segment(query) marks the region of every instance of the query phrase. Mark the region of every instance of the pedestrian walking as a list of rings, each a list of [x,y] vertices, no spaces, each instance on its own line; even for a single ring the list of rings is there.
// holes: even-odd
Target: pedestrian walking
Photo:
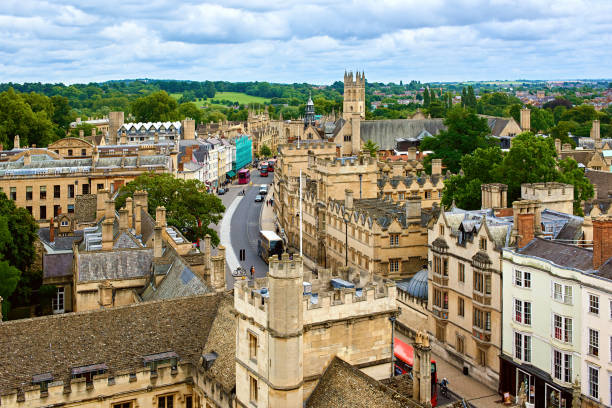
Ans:
[[[251,277],[253,279],[255,275],[255,269],[253,265],[252,265],[250,269]]]

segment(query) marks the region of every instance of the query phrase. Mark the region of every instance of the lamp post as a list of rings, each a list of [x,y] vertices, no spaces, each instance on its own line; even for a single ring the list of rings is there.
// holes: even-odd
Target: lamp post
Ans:
[[[346,212],[345,211],[343,218],[343,219],[345,223],[345,265],[347,268],[348,264],[348,223],[350,219],[350,215]]]
[[[392,315],[389,319],[391,323],[391,332],[392,336],[391,341],[391,377],[395,377],[394,361],[395,363],[394,348],[394,337],[395,325],[396,317]]]

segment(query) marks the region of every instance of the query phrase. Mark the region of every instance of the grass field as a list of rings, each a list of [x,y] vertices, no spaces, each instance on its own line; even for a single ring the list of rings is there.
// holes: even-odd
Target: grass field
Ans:
[[[269,103],[271,99],[266,98],[248,95],[244,93],[234,92],[217,92],[215,95],[214,100],[228,100],[233,102],[237,102],[242,105],[251,104],[260,104]],[[194,102],[198,107],[207,106],[211,105],[209,100],[198,99]],[[178,100],[182,97],[182,93],[172,93],[169,95]]]

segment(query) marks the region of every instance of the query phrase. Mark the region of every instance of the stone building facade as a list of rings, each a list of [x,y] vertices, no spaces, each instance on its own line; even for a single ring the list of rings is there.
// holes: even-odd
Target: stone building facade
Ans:
[[[41,225],[47,225],[48,219],[61,213],[73,213],[75,209],[75,200],[78,195],[95,193],[101,190],[115,191],[140,175],[147,172],[166,173],[175,173],[178,167],[176,162],[177,152],[172,150],[169,155],[152,152],[111,152],[101,155],[98,147],[94,147],[90,157],[67,159],[52,150],[39,148],[15,149],[9,151],[6,160],[0,160],[0,190],[18,206],[26,208]],[[61,150],[58,145],[55,150]]]
[[[251,285],[243,280],[236,285],[234,295],[237,319],[236,381],[236,406],[279,407],[300,407],[312,391],[328,365],[336,355],[359,368],[365,373],[376,379],[388,377],[391,372],[391,317],[396,315],[394,282],[347,271],[333,276],[326,270],[319,271],[318,276],[304,272],[301,259],[295,256],[291,261],[286,254],[281,260],[271,259],[268,277],[257,280]],[[337,286],[341,281],[345,288]]]

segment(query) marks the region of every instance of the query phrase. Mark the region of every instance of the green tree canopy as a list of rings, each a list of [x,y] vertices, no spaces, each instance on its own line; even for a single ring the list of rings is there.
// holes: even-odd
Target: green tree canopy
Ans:
[[[35,144],[40,147],[44,147],[58,138],[57,128],[51,120],[53,105],[49,99],[45,95],[29,94],[20,94],[10,88],[0,94],[0,142],[5,148],[9,148],[13,146],[14,135],[19,135],[21,145],[28,145]]]
[[[211,236],[213,245],[219,245],[219,238],[215,230],[210,228],[210,224],[217,224],[222,218],[225,208],[219,198],[206,192],[206,186],[198,180],[180,180],[169,174],[161,174],[147,173],[138,177],[133,181],[121,188],[115,202],[116,208],[124,207],[127,197],[132,197],[135,191],[144,190],[148,192],[148,211],[151,216],[155,217],[156,207],[161,206],[166,208],[166,216],[168,224],[176,227],[192,242],[202,238],[207,234]]]
[[[380,148],[378,144],[374,142],[370,139],[368,139],[368,140],[365,144],[364,142],[363,149],[367,151],[368,151],[371,157],[377,157],[377,153]]]
[[[0,295],[3,299],[2,305],[2,315],[5,320],[10,308],[10,304],[9,299],[16,289],[20,279],[21,273],[18,269],[11,265],[6,261],[0,261]]]
[[[461,157],[472,152],[478,148],[484,148],[492,145],[487,136],[490,132],[486,119],[480,118],[473,112],[460,107],[456,106],[448,111],[447,116],[444,122],[447,128],[434,137],[427,137],[421,143],[421,149],[434,151],[425,157],[424,164],[429,173],[431,166],[431,160],[435,158],[441,158],[447,169],[454,173],[459,171]]]
[[[139,122],[172,121],[179,119],[179,114],[177,110],[178,106],[178,102],[165,91],[159,91],[139,98],[134,101],[132,105],[132,113]]]
[[[259,155],[262,157],[267,158],[272,156],[272,152],[270,148],[266,145],[265,144],[260,147]]]
[[[181,119],[188,118],[194,119],[197,124],[201,123],[202,119],[202,111],[193,102],[181,103],[178,108],[179,116]]]
[[[485,149],[477,149],[471,154],[464,156],[461,160],[462,174],[452,176],[445,181],[445,186],[443,191],[442,204],[448,206],[454,201],[458,207],[469,210],[478,209],[481,205],[481,183],[502,183],[508,186],[508,204],[520,198],[520,186],[524,183],[549,182],[556,181],[574,185],[575,196],[574,209],[574,214],[582,214],[581,201],[593,198],[593,187],[577,164],[573,159],[566,159],[557,162],[553,139],[535,137],[531,132],[524,132],[513,139],[512,148],[504,155],[498,146]]]

